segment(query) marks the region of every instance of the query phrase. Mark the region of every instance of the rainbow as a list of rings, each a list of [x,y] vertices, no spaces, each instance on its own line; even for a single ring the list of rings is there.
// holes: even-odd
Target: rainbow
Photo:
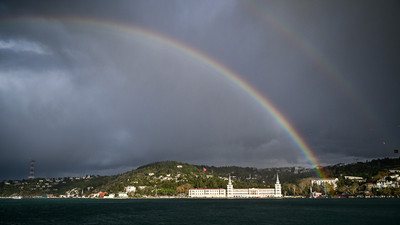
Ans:
[[[153,31],[136,26],[110,21],[95,20],[88,18],[69,17],[45,18],[25,18],[9,19],[6,21],[25,20],[23,19],[36,20],[41,20],[45,19],[54,20],[59,20],[63,22],[74,23],[93,27],[97,27],[108,30],[115,33],[121,33],[125,34],[138,35],[143,37],[147,40],[155,41],[169,46],[183,53],[197,61],[202,63],[213,69],[230,81],[247,95],[261,106],[268,114],[272,116],[277,123],[282,127],[285,132],[291,139],[308,161],[315,169],[316,175],[320,177],[326,177],[321,169],[320,171],[318,161],[311,149],[306,142],[280,111],[276,108],[272,102],[238,75],[230,69],[211,57],[191,47],[171,38]]]

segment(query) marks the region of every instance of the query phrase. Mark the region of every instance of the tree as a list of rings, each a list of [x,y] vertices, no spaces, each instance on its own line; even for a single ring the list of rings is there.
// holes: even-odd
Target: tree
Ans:
[[[392,189],[390,188],[383,188],[385,189],[381,190],[381,194],[387,196],[385,197],[389,196],[392,196]]]
[[[289,184],[285,183],[283,184],[282,185],[282,190],[285,196],[286,195],[296,195],[296,188],[298,191],[298,187],[294,184]]]
[[[187,183],[182,185],[181,185],[176,188],[176,190],[179,194],[180,193],[188,194],[188,190],[193,188],[193,186],[191,184]]]
[[[304,196],[308,196],[309,195],[309,191],[311,186],[311,178],[307,178],[300,180],[300,181],[298,185],[299,189],[299,193]]]
[[[350,194],[354,195],[358,194],[359,184],[355,182],[355,183],[352,184],[348,189]]]

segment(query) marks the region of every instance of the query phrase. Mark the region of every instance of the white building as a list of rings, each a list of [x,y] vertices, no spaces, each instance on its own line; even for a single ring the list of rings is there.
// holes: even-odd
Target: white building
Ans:
[[[311,198],[317,198],[322,197],[322,193],[318,192],[314,192],[316,191],[310,193],[310,195]]]
[[[226,197],[226,190],[224,189],[190,189],[189,191],[189,195],[190,197],[207,198],[222,198]]]
[[[108,196],[104,196],[105,199],[110,199],[115,198],[115,194],[113,193],[109,194]]]
[[[350,180],[360,182],[366,182],[366,179],[362,178],[364,177],[350,176],[344,176],[344,178]]]
[[[125,188],[125,189],[127,193],[131,192],[135,192],[136,191],[136,187],[134,186],[128,186],[126,187]]]
[[[380,189],[389,188],[398,188],[399,186],[397,181],[390,181],[386,180],[386,177],[382,177],[384,178],[379,179],[373,187],[376,188]]]
[[[279,177],[277,175],[277,180],[274,188],[252,188],[234,189],[229,175],[229,179],[227,189],[189,189],[189,197],[198,198],[251,198],[274,197],[282,197],[281,190],[281,185],[279,181]]]
[[[332,185],[336,190],[338,179],[339,178],[315,178],[311,179],[311,185],[317,184],[315,185],[320,185],[327,184],[325,183]]]
[[[126,192],[119,192],[118,194],[118,198],[128,198],[128,196]]]

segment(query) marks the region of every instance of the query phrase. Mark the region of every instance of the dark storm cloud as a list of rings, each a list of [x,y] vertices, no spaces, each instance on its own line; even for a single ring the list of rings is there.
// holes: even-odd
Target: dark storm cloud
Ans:
[[[335,70],[335,76],[340,77],[342,81],[334,77],[331,82],[344,82],[349,86],[352,92],[344,90],[336,85],[333,90],[327,92],[328,96],[320,100],[330,100],[325,103],[314,105],[318,107],[327,105],[330,111],[314,109],[319,113],[325,113],[324,117],[320,117],[326,126],[321,126],[317,129],[324,132],[314,132],[319,146],[324,145],[323,140],[332,140],[332,144],[326,141],[324,149],[346,155],[352,154],[356,157],[389,156],[399,145],[398,139],[399,131],[395,126],[399,118],[392,113],[399,113],[399,105],[394,104],[399,93],[399,79],[395,78],[400,70],[400,66],[392,60],[399,58],[399,33],[396,28],[399,23],[398,13],[399,9],[398,3],[378,5],[374,2],[366,2],[362,4],[355,2],[344,3],[340,5],[330,2],[323,4],[312,3],[297,7],[288,5],[287,10],[286,22],[310,42]],[[390,140],[391,144],[382,145],[381,139]],[[329,18],[331,19],[315,20],[315,18]],[[334,147],[335,142],[339,147]]]
[[[27,59],[23,65],[6,64],[10,66],[2,71],[2,120],[4,136],[4,149],[14,149],[13,154],[5,154],[4,165],[11,167],[24,167],[23,163],[34,157],[37,161],[42,175],[51,175],[54,170],[59,174],[87,171],[98,171],[132,166],[155,160],[175,159],[184,160],[198,156],[197,150],[203,157],[215,149],[211,146],[217,145],[221,148],[238,145],[236,142],[244,137],[255,139],[261,144],[269,139],[262,137],[267,133],[279,131],[273,123],[267,130],[262,123],[271,124],[271,119],[262,119],[264,113],[257,111],[257,106],[248,101],[244,95],[228,84],[226,79],[212,69],[189,58],[160,42],[151,42],[133,35],[127,38],[96,31],[82,31],[81,25],[36,19],[28,22],[24,20],[15,22],[8,33],[8,42],[21,42],[18,38],[22,36],[33,46],[44,46],[45,53],[38,51],[35,57],[44,57],[51,60],[42,62],[40,69],[31,69],[38,61]],[[26,51],[18,51],[19,46],[6,49],[26,58]],[[39,39],[37,33],[47,32],[47,40]],[[26,31],[25,26],[37,27],[37,31]],[[241,154],[227,151],[230,155]],[[55,25],[57,32],[52,32]]]
[[[71,22],[61,17],[82,17],[137,25],[164,34],[198,49],[230,67],[272,101],[306,140],[321,163],[335,163],[386,156],[397,146],[400,131],[399,106],[396,99],[399,94],[399,65],[395,60],[399,58],[398,7],[394,1],[384,5],[368,2],[362,4],[310,1],[298,3],[282,1],[239,2],[231,1],[41,1],[12,1],[0,3],[0,12],[5,19],[0,25],[0,96],[1,178],[24,177],[28,172],[30,159],[36,159],[38,176],[58,176],[121,172],[149,162],[161,160],[178,160],[202,164],[255,166],[261,167],[297,165],[308,165],[307,159],[280,126],[251,98],[216,71],[166,44],[131,34],[113,33],[104,28]],[[310,49],[337,70],[336,75],[341,77],[359,97],[354,99],[298,43],[293,38],[311,43]],[[254,7],[274,18],[295,36],[290,37],[259,13],[255,13]],[[26,19],[11,20],[20,16]]]

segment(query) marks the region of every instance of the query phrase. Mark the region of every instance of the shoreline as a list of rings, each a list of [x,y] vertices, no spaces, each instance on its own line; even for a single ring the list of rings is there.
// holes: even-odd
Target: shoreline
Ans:
[[[132,200],[136,199],[140,200],[151,199],[182,199],[205,200],[239,200],[239,199],[243,200],[248,199],[246,200],[255,199],[263,200],[267,199],[269,200],[290,199],[398,199],[400,198],[385,196],[381,196],[359,197],[341,197],[319,198],[311,198],[303,196],[286,196],[279,198],[209,198],[181,197],[167,196],[149,197],[145,197],[123,198],[95,198],[79,197],[69,198],[53,197],[49,198],[38,196],[26,197],[19,196],[15,197],[0,197],[0,199],[11,199],[15,200],[28,199],[81,199],[104,200]]]

